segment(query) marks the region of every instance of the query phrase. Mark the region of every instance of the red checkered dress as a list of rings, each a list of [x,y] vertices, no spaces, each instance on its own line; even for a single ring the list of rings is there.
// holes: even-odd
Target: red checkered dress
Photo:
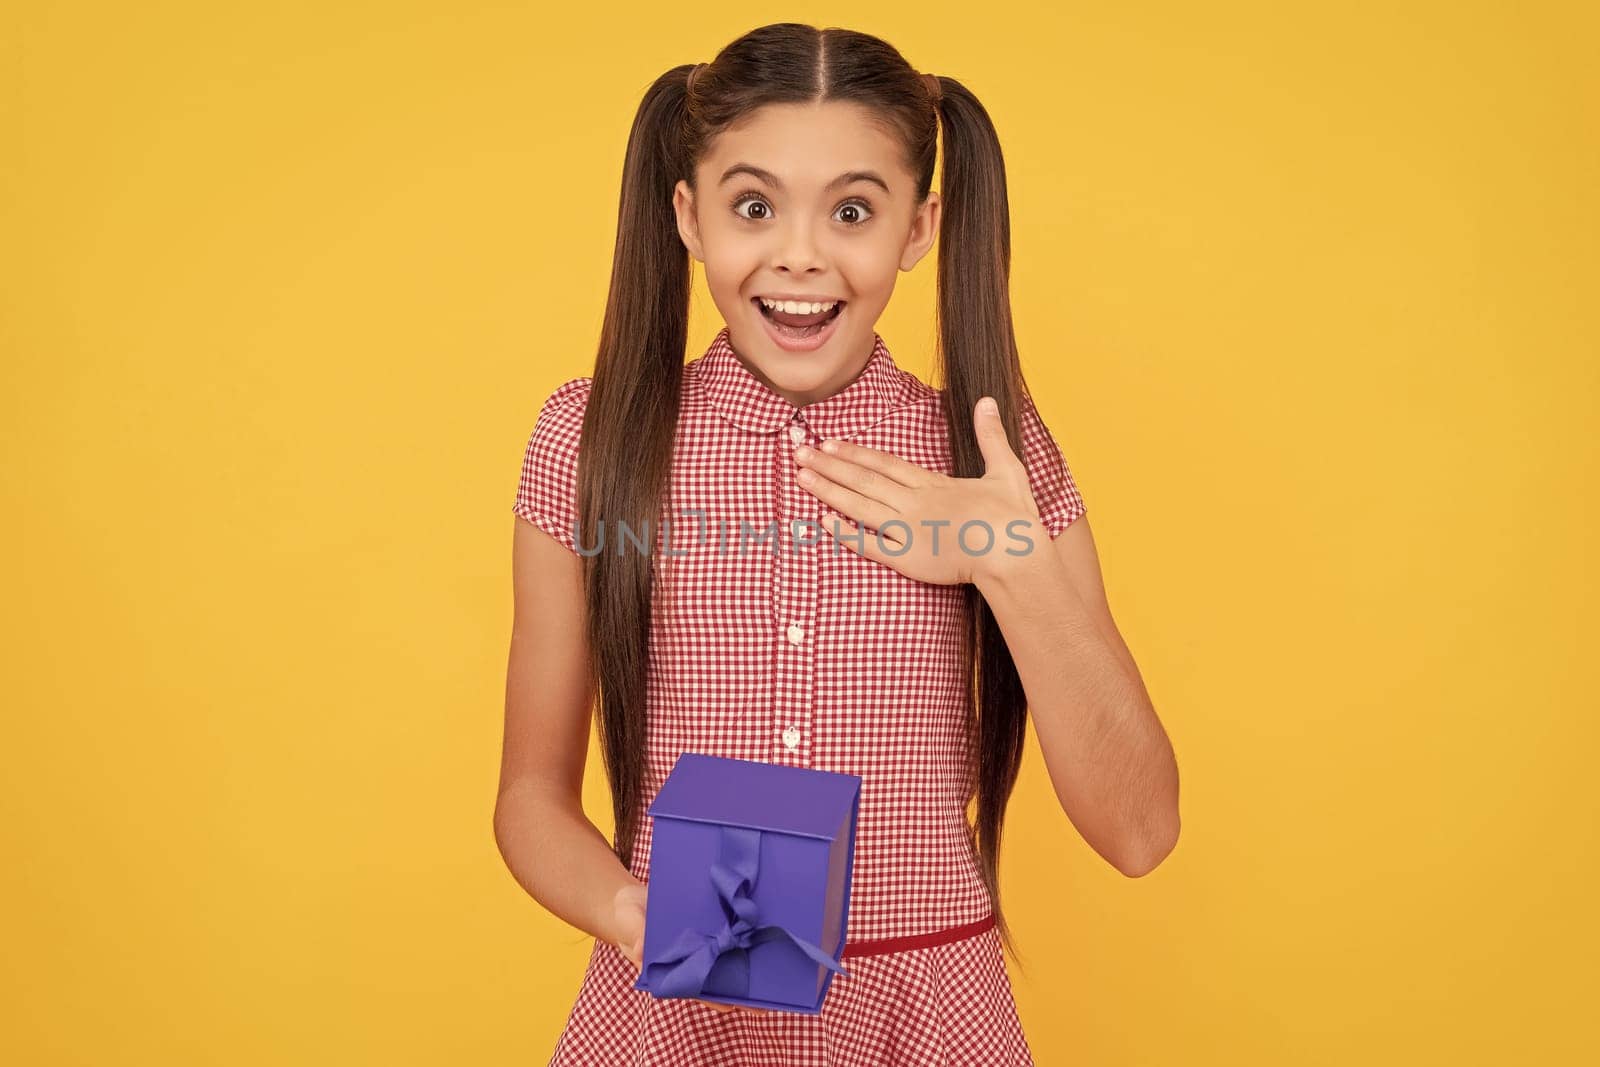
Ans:
[[[835,513],[795,481],[794,446],[836,437],[886,451],[933,471],[951,472],[951,455],[938,392],[895,365],[880,335],[865,369],[840,392],[798,409],[762,383],[735,355],[725,327],[685,371],[669,496],[650,534],[658,548],[648,673],[648,753],[632,874],[647,879],[652,827],[646,809],[682,751],[857,774],[863,779],[843,966],[850,972],[835,976],[819,1014],[717,1012],[703,1004],[632,989],[639,971],[613,946],[598,939],[551,1064],[711,1067],[881,1067],[906,1064],[998,1067],[1033,1063],[1016,1011],[966,813],[977,782],[968,675],[963,663],[961,586],[921,583],[835,543],[818,524]],[[591,378],[560,384],[544,403],[526,449],[514,510],[572,550],[594,551],[600,531],[574,533],[577,449]],[[1024,403],[1024,457],[1043,522],[1052,538],[1086,510],[1058,446],[1031,404]],[[617,529],[606,523],[606,551],[616,551]],[[661,553],[668,518],[673,554]],[[948,551],[954,527],[946,527],[939,546]],[[997,529],[997,551],[1012,543]]]

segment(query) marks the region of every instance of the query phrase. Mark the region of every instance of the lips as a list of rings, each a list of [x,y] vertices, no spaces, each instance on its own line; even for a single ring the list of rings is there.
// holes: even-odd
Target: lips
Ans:
[[[844,301],[835,301],[832,307],[824,311],[813,313],[792,313],[770,308],[758,297],[752,299],[758,309],[769,321],[794,330],[801,330],[820,325],[835,317],[843,311]]]
[[[778,347],[790,352],[805,352],[817,350],[831,337],[847,303],[839,300],[831,310],[813,315],[792,315],[767,309],[757,297],[752,299],[770,337]]]

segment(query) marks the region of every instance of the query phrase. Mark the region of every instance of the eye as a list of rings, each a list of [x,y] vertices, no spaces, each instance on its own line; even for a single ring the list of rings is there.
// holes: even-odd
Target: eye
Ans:
[[[873,217],[872,209],[864,200],[851,200],[839,206],[838,212],[855,212],[856,218],[846,218],[839,220],[850,226],[857,226],[862,225]],[[866,217],[860,217],[864,211]]]
[[[737,198],[731,206],[737,216],[748,221],[764,221],[770,217],[771,207],[759,194],[747,193]],[[740,211],[740,208],[746,204],[759,205],[764,213],[755,216],[747,215]]]

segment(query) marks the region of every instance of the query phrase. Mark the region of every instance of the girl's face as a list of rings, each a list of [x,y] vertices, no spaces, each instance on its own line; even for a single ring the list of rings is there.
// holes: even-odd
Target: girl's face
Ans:
[[[731,346],[756,375],[797,407],[831,396],[857,376],[872,353],[875,324],[893,292],[897,271],[909,271],[928,251],[939,228],[939,194],[915,204],[914,177],[904,166],[900,145],[858,105],[838,102],[767,105],[714,139],[698,165],[694,189],[680,179],[672,198],[681,236],[692,257],[702,263],[712,297],[727,324]],[[823,327],[785,331],[763,309],[762,298],[841,304]]]

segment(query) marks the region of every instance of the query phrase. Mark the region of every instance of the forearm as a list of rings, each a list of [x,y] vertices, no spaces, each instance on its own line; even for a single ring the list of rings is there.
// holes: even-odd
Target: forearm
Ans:
[[[1158,861],[1176,835],[1176,765],[1171,747],[1137,672],[1119,653],[1119,645],[1104,631],[1074,587],[1064,563],[1047,547],[981,576],[976,583],[995,616],[1017,668],[1052,783],[1064,811],[1086,841],[1123,873],[1142,874]]]
[[[578,802],[526,783],[510,786],[498,799],[494,817],[495,840],[511,873],[530,896],[557,917],[599,939],[615,943],[613,902],[620,888],[637,882],[622,864],[603,834],[587,817]]]

